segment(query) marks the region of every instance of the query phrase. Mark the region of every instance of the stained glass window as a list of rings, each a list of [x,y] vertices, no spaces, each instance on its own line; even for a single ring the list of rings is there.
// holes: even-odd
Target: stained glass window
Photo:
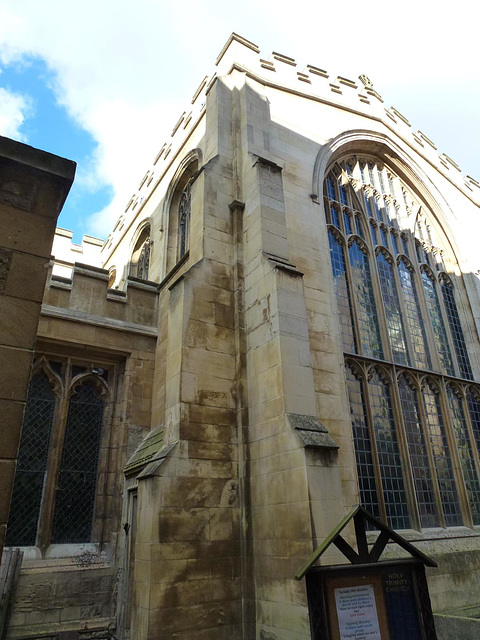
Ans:
[[[451,280],[438,267],[438,277],[431,271],[432,255],[442,267],[441,249],[432,245],[427,206],[382,165],[370,159],[349,156],[351,180],[343,185],[346,192],[334,201],[326,178],[324,191],[327,210],[338,231],[329,230],[330,254],[344,352],[348,358],[347,382],[361,502],[396,528],[454,526],[468,522],[480,523],[480,486],[476,475],[480,440],[480,388],[468,387],[465,381],[474,379]],[[465,393],[464,402],[454,395],[447,401],[439,400],[445,385],[440,372],[454,378],[457,361]],[[457,488],[461,473],[471,505],[459,499]],[[338,197],[340,169],[345,165],[339,164],[330,174]],[[413,221],[426,244],[415,238],[410,231]],[[454,464],[449,445],[456,441]],[[374,364],[382,359],[382,369]],[[351,234],[356,231],[363,241]],[[419,211],[416,221],[412,214]],[[333,205],[337,213],[330,214]],[[404,202],[396,201],[397,194]]]
[[[457,396],[453,389],[449,386],[448,391],[448,395],[454,433],[465,485],[470,504],[474,524],[480,524],[480,486],[477,472],[475,466],[471,444],[469,439],[464,411],[463,410],[461,398]]]
[[[419,513],[422,527],[435,527],[440,525],[429,461],[421,420],[421,416],[417,398],[417,393],[402,374],[398,384],[409,455],[412,470]]]
[[[371,443],[367,421],[364,394],[361,380],[357,378],[351,369],[347,366],[346,371],[348,395],[349,398],[357,469],[360,491],[362,505],[375,516],[379,517],[379,510]]]
[[[451,334],[460,369],[461,376],[466,379],[473,380],[473,376],[469,358],[457,308],[454,294],[453,287],[447,279],[443,278],[440,282],[444,302]]]
[[[369,394],[376,442],[388,524],[397,529],[409,528],[409,517],[403,478],[403,472],[399,453],[389,385],[384,382],[375,370],[369,382]]]
[[[423,286],[435,340],[436,345],[439,355],[442,367],[448,375],[454,375],[454,371],[452,359],[442,315],[433,277],[424,269],[421,274]]]
[[[349,249],[349,256],[352,275],[353,293],[356,301],[359,323],[359,331],[362,348],[364,354],[375,358],[383,358],[383,353],[378,323],[376,307],[371,278],[369,260],[367,255],[360,246],[356,239]]]
[[[6,539],[6,546],[16,545],[23,546],[35,545],[49,449],[56,403],[55,397],[46,373],[39,372],[32,378],[29,388],[25,411],[16,472],[10,511],[11,515],[9,520]]]
[[[335,236],[331,230],[329,232],[330,256],[331,260],[336,296],[344,348],[348,352],[354,353],[357,351],[356,346],[356,342],[353,330],[353,319],[348,279],[347,277],[345,260],[343,247]]]
[[[393,355],[394,362],[401,364],[409,364],[409,360],[406,345],[405,334],[398,295],[393,269],[392,265],[382,252],[380,251],[377,257],[377,267],[385,312],[387,323],[387,328]]]
[[[427,424],[428,433],[433,455],[434,463],[438,481],[442,505],[447,526],[453,526],[462,524],[461,512],[459,502],[452,466],[451,458],[440,405],[440,401],[438,396],[430,385],[426,384],[423,391],[423,395]]]
[[[406,320],[409,329],[411,341],[413,349],[413,354],[416,366],[422,369],[431,369],[431,364],[424,324],[421,318],[421,312],[413,274],[403,259],[399,263],[398,268],[400,283],[404,304]]]

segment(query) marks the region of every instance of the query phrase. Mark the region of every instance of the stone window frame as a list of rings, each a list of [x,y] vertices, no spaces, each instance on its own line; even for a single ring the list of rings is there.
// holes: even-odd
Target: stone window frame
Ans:
[[[113,398],[118,376],[117,365],[109,361],[104,361],[100,358],[88,359],[52,354],[41,354],[35,360],[32,370],[31,378],[40,373],[45,374],[51,387],[55,405],[46,469],[44,473],[44,484],[38,520],[35,545],[24,547],[27,553],[26,557],[36,557],[39,551],[42,557],[62,557],[77,553],[78,544],[84,547],[90,543],[99,544],[104,543],[104,509],[107,493],[106,479],[109,471],[108,451],[110,446],[113,411]],[[104,406],[102,419],[100,427],[97,476],[91,522],[92,522],[90,539],[83,542],[72,542],[56,543],[52,542],[52,534],[55,516],[54,512],[65,437],[70,399],[77,388],[87,381],[94,383],[103,401]],[[10,546],[19,546],[13,539]],[[11,509],[16,507],[12,504]]]
[[[188,153],[179,165],[168,189],[163,205],[163,218],[165,222],[164,259],[164,275],[168,274],[179,263],[188,257],[191,247],[191,239],[192,217],[198,197],[196,186],[196,181],[202,170],[202,154],[200,149],[194,149]],[[184,220],[181,225],[181,218],[183,213]],[[187,208],[183,207],[184,203],[188,203]]]
[[[151,235],[151,221],[148,219],[141,222],[138,226],[133,237],[131,255],[128,268],[129,275],[149,281],[149,275],[152,258],[153,243]]]
[[[401,457],[409,508],[411,527],[418,530],[422,529],[406,442],[404,421],[399,398],[398,376],[402,372],[416,377],[417,383],[427,375],[436,380],[437,388],[442,388],[442,405],[460,500],[462,521],[466,526],[473,527],[472,511],[468,501],[452,426],[452,419],[446,398],[446,386],[449,381],[461,386],[464,412],[468,417],[468,430],[474,457],[476,475],[480,477],[479,443],[476,444],[471,425],[472,421],[465,398],[468,389],[475,389],[475,394],[480,394],[480,388],[460,374],[459,362],[450,328],[447,324],[447,315],[440,285],[447,278],[450,287],[455,290],[452,280],[446,273],[443,259],[448,251],[433,245],[428,208],[416,205],[415,199],[394,171],[376,157],[365,154],[350,154],[332,164],[325,173],[323,199],[328,230],[333,231],[345,249],[360,238],[354,234],[347,234],[343,222],[343,209],[347,208],[350,215],[360,218],[363,228],[383,226],[387,239],[393,233],[401,240],[398,244],[399,253],[392,254],[392,248],[374,244],[370,233],[366,234],[363,244],[365,252],[369,257],[385,361],[369,357],[362,352],[359,330],[357,306],[353,294],[351,298],[353,325],[357,354],[345,352],[346,360],[350,365],[354,362],[360,369],[367,366],[374,367],[381,363],[388,375],[392,389],[394,422],[399,435]],[[374,260],[380,251],[398,268],[401,261],[409,265],[419,300],[420,313],[426,328],[427,345],[433,360],[433,371],[418,368],[415,364],[394,363],[386,325],[385,313]],[[427,270],[436,290],[455,370],[453,375],[447,375],[440,365],[434,340],[428,312],[420,275]],[[367,171],[368,162],[378,163],[383,173],[383,185],[388,184],[388,194],[380,194],[388,204],[390,216],[395,211],[395,218],[385,216],[378,217],[372,206],[367,210],[367,198],[379,197],[376,191],[380,184],[379,180],[373,184]],[[375,463],[375,481],[379,490],[381,517],[386,518],[385,503],[382,492],[382,473],[377,459]],[[351,187],[347,205],[340,201],[345,201],[345,195],[340,196],[338,187],[332,188],[332,176],[337,181],[348,181]],[[396,287],[401,297],[402,319],[406,317],[397,268],[394,272]],[[427,229],[428,240],[418,240],[416,220]],[[376,445],[370,408],[367,417],[372,448]],[[436,255],[442,256],[442,262],[436,273],[431,269],[430,258]],[[346,274],[350,291],[353,283],[350,263],[346,258]],[[407,328],[407,353],[413,358],[412,339]],[[457,308],[461,326],[465,324],[464,309]],[[421,256],[427,256],[428,263],[419,258],[415,243],[421,244]],[[399,220],[410,218],[410,227],[400,226]],[[365,159],[363,175],[360,170],[359,159]],[[335,220],[329,215],[333,207],[336,213]],[[363,392],[369,404],[367,385]],[[362,384],[366,385],[367,375],[364,371]],[[396,193],[401,193],[402,200],[396,201]],[[412,215],[416,211],[415,224],[412,225]],[[445,519],[442,515],[440,526],[445,526]],[[421,426],[425,433],[425,417]],[[456,261],[450,255],[451,263]]]

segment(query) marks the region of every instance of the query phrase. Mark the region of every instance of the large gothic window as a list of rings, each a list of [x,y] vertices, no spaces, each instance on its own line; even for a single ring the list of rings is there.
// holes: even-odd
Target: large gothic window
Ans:
[[[98,465],[106,396],[108,391],[108,372],[104,369],[66,361],[48,361],[42,356],[35,365],[27,399],[6,539],[6,545],[47,547],[51,543],[78,543],[91,541],[97,491]]]
[[[448,243],[443,239],[443,246],[436,245],[434,224],[427,207],[394,172],[373,158],[352,156],[332,165],[325,178],[324,195],[331,263],[343,350],[346,358],[346,378],[361,501],[367,509],[396,529],[480,525],[480,388],[473,383],[473,374],[455,288],[463,286],[450,258],[451,273],[447,273]]]

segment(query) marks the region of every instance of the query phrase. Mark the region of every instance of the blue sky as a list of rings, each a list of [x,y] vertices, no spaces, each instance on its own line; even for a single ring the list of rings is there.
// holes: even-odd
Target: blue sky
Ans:
[[[370,0],[366,14],[361,13],[358,2],[344,0],[339,14],[338,5],[297,0],[296,5],[273,5],[262,0],[245,0],[229,9],[223,0],[186,1],[179,3],[172,0],[85,0],[78,6],[61,0],[2,0],[0,7],[0,133],[78,162],[77,177],[58,224],[73,230],[78,243],[84,233],[105,237],[186,105],[202,78],[213,71],[216,56],[233,30],[256,43],[267,59],[273,49],[295,58],[300,65],[313,64],[334,74],[354,78],[363,73],[369,76],[388,106],[392,105],[408,118],[414,131],[420,129],[467,174],[480,181],[480,71],[478,66],[476,22],[469,2],[458,0],[455,13],[440,12],[437,2],[408,0],[393,6],[377,0]]]

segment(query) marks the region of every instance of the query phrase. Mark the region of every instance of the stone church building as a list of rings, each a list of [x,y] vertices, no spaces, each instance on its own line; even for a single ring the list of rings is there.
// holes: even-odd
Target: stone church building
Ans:
[[[302,640],[346,637],[341,619],[322,635],[316,630],[309,582],[295,577],[302,565],[358,503],[432,562],[425,570],[438,639],[480,637],[475,618],[480,612],[480,254],[472,252],[472,235],[480,225],[480,186],[393,107],[387,107],[367,76],[349,80],[275,52],[265,59],[256,45],[233,33],[217,58],[214,74],[201,83],[104,243],[88,236],[75,246],[70,232],[57,228],[40,314],[5,543],[24,552],[19,580],[11,602],[7,639],[120,640]],[[337,538],[309,568],[348,565]],[[381,558],[408,563],[405,548],[390,540]],[[371,524],[362,533],[370,550],[389,535]],[[389,630],[370,637],[403,639],[388,620]],[[355,545],[353,521],[344,529],[344,542]],[[435,638],[421,623],[417,638]]]

